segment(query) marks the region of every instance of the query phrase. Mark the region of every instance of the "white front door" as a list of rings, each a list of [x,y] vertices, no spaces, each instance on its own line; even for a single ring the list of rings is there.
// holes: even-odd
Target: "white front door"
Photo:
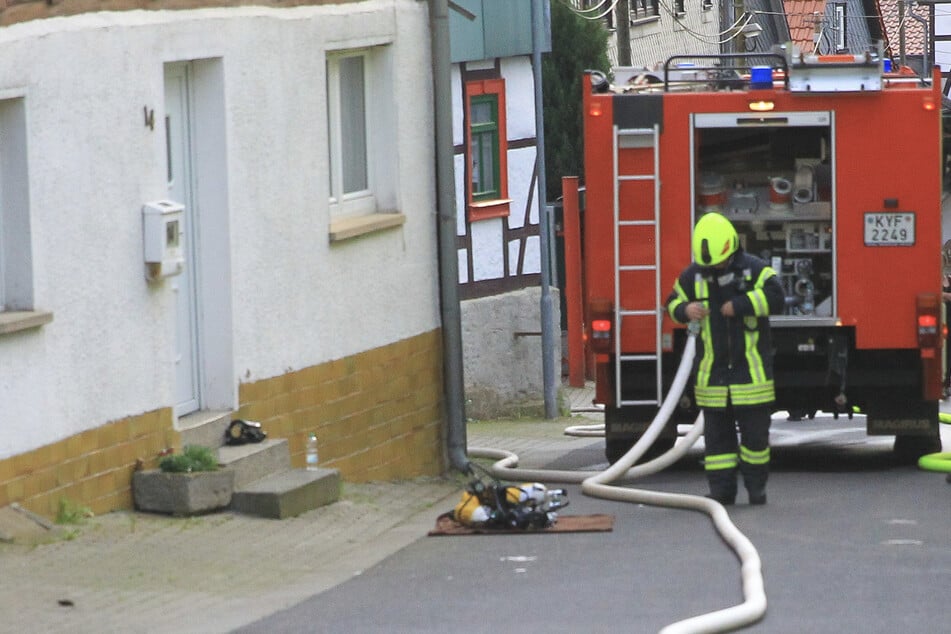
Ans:
[[[165,96],[168,199],[184,204],[185,267],[183,273],[168,279],[176,297],[176,338],[175,413],[179,417],[201,408],[200,357],[198,323],[197,267],[198,237],[196,230],[198,209],[195,204],[193,169],[191,74],[190,63],[174,63],[165,66]]]

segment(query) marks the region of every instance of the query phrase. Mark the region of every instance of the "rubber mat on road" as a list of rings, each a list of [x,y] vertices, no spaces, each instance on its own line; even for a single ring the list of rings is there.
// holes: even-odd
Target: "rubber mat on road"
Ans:
[[[461,524],[452,519],[447,513],[437,518],[435,529],[428,532],[429,536],[456,535],[528,534],[562,533],[567,532],[608,532],[613,530],[614,515],[606,514],[578,515],[560,515],[555,524],[550,527],[539,529],[499,528],[485,528],[469,527]]]

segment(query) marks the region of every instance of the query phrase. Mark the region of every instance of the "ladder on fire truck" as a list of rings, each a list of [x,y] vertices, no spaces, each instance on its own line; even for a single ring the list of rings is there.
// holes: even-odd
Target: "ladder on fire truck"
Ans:
[[[660,226],[659,123],[650,128],[620,128],[615,124],[613,131],[613,201],[614,223],[613,239],[614,273],[614,314],[615,334],[614,341],[615,403],[617,407],[630,406],[660,405],[663,397],[661,356],[662,314],[663,306],[660,273]],[[651,399],[625,400],[622,396],[622,364],[626,361],[654,361],[656,368],[656,397]],[[648,181],[653,183],[652,215],[644,219],[622,219],[620,203],[622,183],[631,181]],[[622,328],[625,316],[649,321],[652,316],[655,336],[654,354],[622,354]],[[653,261],[621,263],[621,233],[639,228],[653,228]],[[646,293],[644,299],[653,301],[650,305],[622,306],[621,273],[627,271],[653,272],[654,290],[652,296]],[[652,152],[652,171],[641,173],[621,173],[620,156],[621,149],[636,148]]]

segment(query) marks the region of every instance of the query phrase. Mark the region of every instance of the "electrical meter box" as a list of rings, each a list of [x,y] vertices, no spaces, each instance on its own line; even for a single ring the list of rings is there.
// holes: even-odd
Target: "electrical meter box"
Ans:
[[[147,279],[156,280],[181,273],[184,268],[184,208],[182,204],[167,200],[160,200],[147,203],[143,206],[143,225],[144,257]]]

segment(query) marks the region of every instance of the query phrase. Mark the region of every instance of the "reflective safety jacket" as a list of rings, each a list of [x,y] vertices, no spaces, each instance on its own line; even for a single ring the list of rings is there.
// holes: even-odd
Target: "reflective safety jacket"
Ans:
[[[768,316],[783,312],[785,294],[776,272],[762,259],[748,254],[740,249],[725,270],[712,270],[692,263],[681,273],[666,304],[671,318],[680,323],[687,323],[686,304],[700,300],[709,311],[708,317],[702,320],[695,366],[696,381],[695,394],[698,406],[708,408],[726,408],[729,399],[735,407],[766,405],[776,400],[773,376],[773,354]],[[722,305],[732,299],[735,317],[724,317],[720,312]]]

